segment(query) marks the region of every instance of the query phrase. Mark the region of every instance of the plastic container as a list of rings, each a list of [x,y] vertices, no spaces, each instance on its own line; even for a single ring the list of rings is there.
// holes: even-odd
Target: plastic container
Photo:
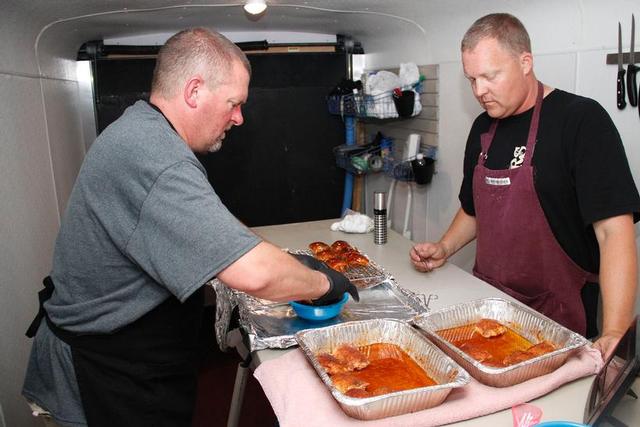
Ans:
[[[399,117],[404,118],[413,116],[414,106],[414,102],[416,93],[412,90],[403,90],[400,94],[394,93],[393,98],[394,103]]]
[[[289,303],[298,316],[304,319],[312,321],[320,321],[333,318],[339,315],[343,307],[348,300],[350,294],[345,293],[340,301],[334,304],[319,306],[309,305],[294,301],[290,301]]]
[[[580,423],[568,421],[546,421],[548,422],[544,422],[534,425],[537,427],[588,427],[588,425]]]
[[[433,158],[425,157],[423,153],[418,153],[415,159],[411,162],[414,180],[418,185],[425,185],[430,183],[432,179],[434,171],[434,162],[435,162]]]

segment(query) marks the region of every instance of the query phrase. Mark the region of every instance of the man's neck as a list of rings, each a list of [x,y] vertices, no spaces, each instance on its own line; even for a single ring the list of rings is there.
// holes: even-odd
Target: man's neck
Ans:
[[[151,94],[149,102],[161,111],[165,118],[176,132],[186,143],[187,137],[182,121],[178,119],[179,115],[172,106],[170,102],[161,97]]]

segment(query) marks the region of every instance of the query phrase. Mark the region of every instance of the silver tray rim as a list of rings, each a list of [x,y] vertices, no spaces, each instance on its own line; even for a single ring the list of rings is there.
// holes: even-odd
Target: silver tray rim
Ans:
[[[452,389],[462,387],[466,385],[470,382],[471,376],[467,371],[448,355],[409,324],[396,319],[386,319],[382,318],[348,322],[321,328],[299,331],[295,336],[299,346],[325,385],[330,391],[337,401],[351,407],[365,406],[380,401],[408,395],[426,392],[434,392],[447,389]],[[414,334],[417,338],[421,339],[440,356],[456,367],[458,371],[454,380],[446,383],[400,391],[366,398],[353,398],[342,393],[333,386],[329,376],[324,369],[321,368],[315,356],[305,341],[305,336],[312,334],[321,334],[330,329],[335,329],[347,327],[357,324],[386,323],[398,323],[398,327],[406,329],[407,333]]]
[[[546,316],[524,305],[503,298],[495,297],[488,297],[462,303],[456,304],[426,313],[421,313],[415,316],[412,322],[415,326],[426,333],[430,339],[438,341],[467,362],[486,374],[498,375],[521,369],[529,365],[537,364],[547,359],[553,358],[565,353],[571,352],[585,345],[590,344],[589,340],[559,324]],[[558,328],[565,331],[570,335],[567,341],[573,343],[549,353],[544,354],[503,368],[499,368],[487,366],[474,359],[448,341],[440,337],[436,331],[426,328],[422,320],[431,317],[458,310],[462,307],[471,307],[472,305],[494,301],[510,305]],[[449,327],[462,326],[460,325],[453,325]]]

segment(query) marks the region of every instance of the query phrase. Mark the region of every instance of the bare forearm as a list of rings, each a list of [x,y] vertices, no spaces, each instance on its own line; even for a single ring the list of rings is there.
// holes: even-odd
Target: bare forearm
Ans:
[[[414,268],[419,271],[424,272],[429,272],[444,265],[447,259],[465,245],[475,238],[476,232],[476,225],[475,218],[466,214],[462,209],[459,209],[450,226],[439,242],[425,242],[417,244],[412,248],[409,255]]]
[[[620,336],[628,327],[633,317],[636,299],[637,275],[637,258],[633,223],[631,214],[619,217],[613,218],[594,224],[600,248],[600,284],[602,296],[603,316],[603,328],[602,335]]]
[[[257,297],[277,301],[308,299],[315,299],[326,293],[329,288],[329,282],[325,275],[305,267],[294,258],[280,249],[267,242],[263,242],[218,274],[218,278],[228,286],[248,293]]]
[[[476,238],[476,222],[475,217],[469,215],[460,207],[450,226],[439,242],[444,245],[447,258],[455,253],[471,241]]]

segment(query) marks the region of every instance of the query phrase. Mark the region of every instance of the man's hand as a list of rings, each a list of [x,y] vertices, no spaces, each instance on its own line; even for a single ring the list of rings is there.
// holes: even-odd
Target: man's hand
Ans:
[[[418,244],[413,247],[410,252],[410,257],[414,266],[418,271],[425,272],[429,272],[436,268],[441,267],[445,262],[447,258],[447,252],[444,244],[438,242],[436,243],[426,242],[424,243]]]
[[[599,350],[605,362],[613,352],[615,348],[622,336],[617,334],[604,334],[593,343],[593,348]]]
[[[345,292],[347,292],[352,296],[355,301],[359,301],[359,296],[357,288],[342,274],[330,268],[324,263],[309,255],[297,254],[292,254],[297,260],[307,267],[320,272],[327,276],[330,286],[328,291],[323,295],[317,299],[313,300],[314,305],[326,305],[335,303],[341,300]]]

